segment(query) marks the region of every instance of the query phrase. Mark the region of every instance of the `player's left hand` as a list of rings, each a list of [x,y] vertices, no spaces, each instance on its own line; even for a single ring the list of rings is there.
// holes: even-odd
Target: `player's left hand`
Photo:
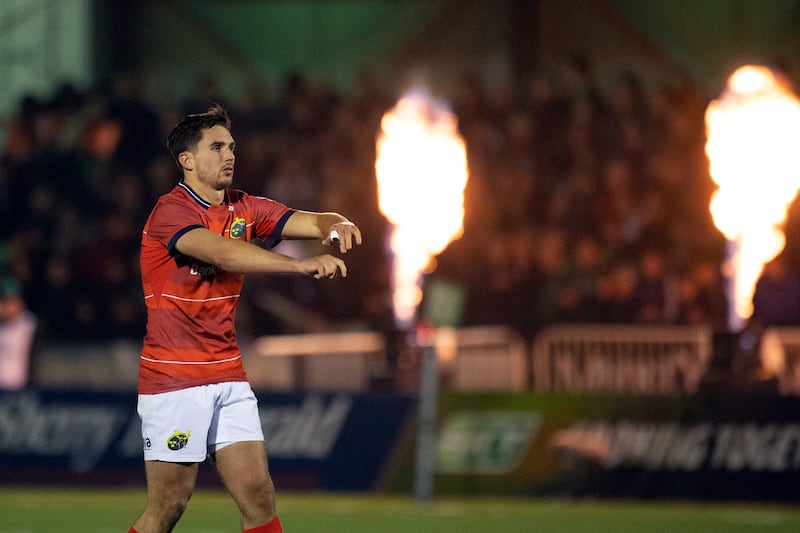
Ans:
[[[329,228],[328,235],[322,242],[323,245],[338,245],[340,253],[345,253],[356,245],[362,245],[362,237],[360,229],[352,222],[346,221],[334,224]]]
[[[338,272],[345,278],[347,275],[347,269],[346,265],[342,259],[329,254],[297,260],[301,271],[313,276],[315,279],[334,278]]]

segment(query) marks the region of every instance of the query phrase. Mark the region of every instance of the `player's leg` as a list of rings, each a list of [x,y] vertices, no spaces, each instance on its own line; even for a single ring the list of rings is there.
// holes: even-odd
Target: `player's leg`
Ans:
[[[221,479],[240,510],[242,526],[244,530],[265,526],[275,520],[275,526],[279,527],[277,521],[275,490],[268,469],[265,449],[263,441],[249,441],[230,444],[214,453],[214,462]],[[268,531],[277,532],[281,529],[273,529]]]
[[[275,490],[269,473],[262,429],[256,399],[248,383],[243,382],[221,384],[218,407],[210,426],[208,439],[209,455],[223,482],[240,509],[242,528],[253,533],[281,533],[281,527],[276,515]]]
[[[167,532],[171,530],[184,511],[195,486],[199,463],[206,459],[208,430],[212,417],[214,397],[213,391],[206,385],[171,392],[147,395],[139,395],[138,410],[142,422],[145,468],[147,480],[147,503],[144,511],[133,527],[140,533]]]
[[[147,482],[147,500],[145,509],[133,526],[138,533],[167,533],[171,531],[182,515],[194,490],[198,469],[198,463],[175,463],[159,461],[145,461],[145,467]]]

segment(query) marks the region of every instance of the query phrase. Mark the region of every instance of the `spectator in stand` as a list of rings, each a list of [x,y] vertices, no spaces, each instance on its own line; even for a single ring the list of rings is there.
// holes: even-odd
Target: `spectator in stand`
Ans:
[[[677,279],[671,275],[664,252],[656,247],[648,247],[641,251],[638,258],[639,272],[634,296],[635,320],[642,323],[673,323],[677,315],[678,298],[677,293]]]
[[[485,251],[486,259],[485,264],[473,271],[468,283],[469,287],[466,322],[471,325],[492,324],[506,324],[526,336],[536,329],[534,307],[538,290],[536,274],[536,240],[534,231],[530,228],[522,228],[507,235],[496,237]]]
[[[608,100],[608,113],[605,118],[604,129],[602,140],[604,153],[613,157],[622,157],[638,163],[646,146],[645,129],[648,122],[648,112],[644,89],[638,76],[630,71],[622,73],[614,79]]]
[[[599,278],[607,267],[609,260],[601,243],[597,237],[588,233],[579,237],[570,248],[572,254],[570,267],[567,275],[569,290],[564,294],[566,303],[570,303],[570,310],[569,317],[565,316],[564,320],[568,318],[572,321],[595,322],[604,320],[597,307],[597,295]]]
[[[572,302],[571,293],[563,291],[564,274],[568,264],[567,240],[564,232],[560,227],[550,226],[539,231],[536,247],[536,267],[540,281],[533,302],[533,322],[539,327],[563,320],[565,309],[569,309]]]
[[[595,317],[602,322],[623,324],[630,323],[636,323],[634,296],[637,279],[636,268],[624,261],[619,261],[614,263],[598,277],[597,286],[596,305],[597,313]]]
[[[797,272],[789,268],[784,257],[780,255],[765,265],[763,273],[756,286],[753,301],[754,310],[752,318],[762,326],[800,326],[800,277]]]
[[[17,280],[10,278],[0,279],[0,389],[11,390],[19,390],[28,386],[30,379],[31,357],[36,329],[36,319],[28,310],[20,292],[20,286]]]
[[[718,262],[707,258],[701,258],[690,264],[686,270],[679,277],[679,286],[678,323],[687,324],[707,324],[717,331],[724,331],[728,330],[727,321],[727,298],[725,292],[724,282]]]
[[[54,253],[49,256],[45,262],[39,282],[30,286],[30,306],[37,316],[40,336],[47,339],[72,340],[88,339],[93,335],[96,325],[93,321],[88,328],[80,320],[86,315],[80,312],[87,298],[82,286],[74,279],[77,261],[69,255]]]

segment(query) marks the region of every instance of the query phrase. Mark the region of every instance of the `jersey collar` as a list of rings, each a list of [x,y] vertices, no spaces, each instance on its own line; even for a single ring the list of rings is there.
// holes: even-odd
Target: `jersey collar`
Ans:
[[[205,200],[198,194],[187,184],[182,181],[178,183],[178,186],[182,188],[200,205],[206,209],[209,209],[213,205]],[[226,189],[224,202],[227,202],[228,198],[228,192]]]

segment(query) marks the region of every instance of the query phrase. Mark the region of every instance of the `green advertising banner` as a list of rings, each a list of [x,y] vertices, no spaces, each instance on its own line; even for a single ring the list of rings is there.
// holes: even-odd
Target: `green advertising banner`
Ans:
[[[440,397],[436,453],[435,495],[585,496],[643,498],[800,501],[799,493],[793,488],[800,473],[800,398],[732,396],[689,397],[543,394],[478,394],[444,393]],[[398,457],[385,484],[388,490],[407,492],[412,484],[414,441],[409,437],[401,443]]]

